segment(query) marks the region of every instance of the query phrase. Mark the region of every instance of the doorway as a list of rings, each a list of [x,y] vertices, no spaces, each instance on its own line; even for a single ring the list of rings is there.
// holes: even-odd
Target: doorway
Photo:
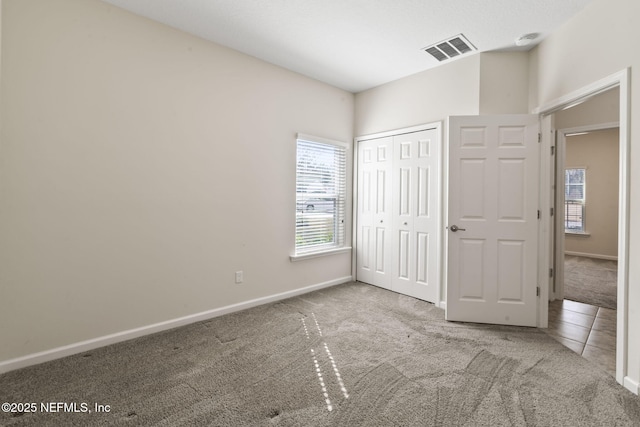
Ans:
[[[576,117],[581,121],[617,120],[614,122],[558,130],[556,165],[556,183],[557,193],[555,210],[558,214],[556,232],[557,268],[562,279],[555,282],[557,298],[549,306],[549,333],[566,346],[611,374],[615,377],[616,345],[617,273],[618,225],[619,127],[618,89],[614,89],[595,97],[580,105],[556,114],[556,127],[575,123]]]
[[[628,363],[627,359],[628,343],[626,337],[628,326],[628,309],[627,305],[628,287],[629,170],[628,161],[629,145],[629,70],[624,70],[565,96],[537,110],[544,119],[553,123],[550,129],[569,128],[577,128],[591,126],[595,123],[604,123],[608,125],[600,128],[613,128],[619,119],[619,152],[618,159],[619,171],[617,175],[618,184],[617,247],[618,265],[616,310],[611,321],[616,325],[615,338],[615,376],[617,381],[633,391],[633,384],[627,377]],[[550,238],[551,265],[554,270],[549,283],[549,300],[554,304],[564,304],[564,214],[556,215],[554,221],[555,237]],[[597,103],[588,102],[597,98],[610,96],[610,110],[592,107]],[[564,208],[564,192],[559,187],[555,193],[553,208]],[[572,117],[590,121],[569,125],[557,122],[561,116]],[[555,140],[550,141],[555,132],[543,133],[543,143],[546,137],[551,148],[555,145]],[[614,118],[608,117],[604,113],[614,113]],[[564,177],[557,182],[564,187]],[[593,324],[597,319],[597,313],[594,313]],[[567,135],[562,133],[561,139]]]
[[[562,298],[615,310],[617,306],[617,283],[618,219],[619,197],[618,193],[619,157],[619,129],[617,123],[569,129],[559,131],[557,160],[559,165],[557,179],[559,183],[558,187],[565,189],[558,196],[558,203],[563,195],[565,199],[555,207],[563,223],[558,234],[559,244],[564,243],[564,279],[560,288]]]

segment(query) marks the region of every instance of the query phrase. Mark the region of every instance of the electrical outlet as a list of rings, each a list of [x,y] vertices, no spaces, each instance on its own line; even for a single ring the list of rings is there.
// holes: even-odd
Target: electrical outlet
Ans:
[[[243,283],[243,271],[236,271],[235,276],[235,282],[236,284],[240,284]]]

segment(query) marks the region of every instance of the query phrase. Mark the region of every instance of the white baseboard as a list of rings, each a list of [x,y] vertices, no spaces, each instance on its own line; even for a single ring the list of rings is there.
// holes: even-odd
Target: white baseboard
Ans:
[[[347,276],[337,279],[314,285],[247,301],[182,317],[104,336],[16,358],[0,362],[0,374],[53,360],[105,346],[174,328],[209,319],[250,308],[304,294],[325,288],[345,283],[352,280],[352,276]]]
[[[627,376],[627,377],[624,378],[624,387],[626,388],[633,393],[637,395],[639,395],[640,385],[637,381],[633,380]]]
[[[619,257],[615,256],[597,254],[583,253],[579,252],[565,251],[565,255],[576,256],[591,258],[601,259],[606,260],[610,260],[617,261]]]

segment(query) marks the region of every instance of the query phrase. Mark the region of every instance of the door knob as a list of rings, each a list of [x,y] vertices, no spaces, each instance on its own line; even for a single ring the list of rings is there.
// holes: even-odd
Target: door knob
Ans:
[[[453,232],[457,232],[458,230],[462,231],[466,231],[466,229],[460,228],[456,225],[453,225],[448,228]]]

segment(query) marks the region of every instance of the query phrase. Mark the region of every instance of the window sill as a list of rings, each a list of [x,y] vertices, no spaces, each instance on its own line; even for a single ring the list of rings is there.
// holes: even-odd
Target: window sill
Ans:
[[[588,232],[584,231],[565,231],[565,236],[587,237],[590,237],[591,234]]]
[[[290,255],[290,261],[293,262],[302,261],[302,260],[332,255],[349,252],[353,249],[350,247],[341,247],[339,248],[334,248],[326,250],[320,251],[297,254]]]

